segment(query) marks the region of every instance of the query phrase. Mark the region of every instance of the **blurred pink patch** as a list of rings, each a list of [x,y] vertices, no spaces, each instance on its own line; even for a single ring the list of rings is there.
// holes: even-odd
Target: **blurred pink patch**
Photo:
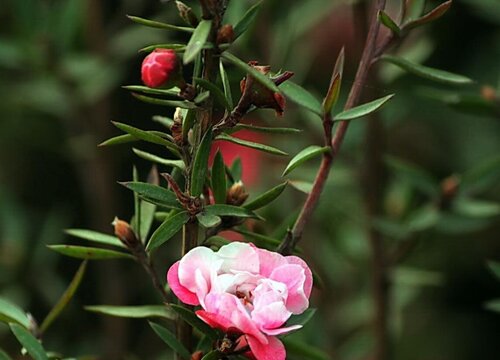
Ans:
[[[306,263],[296,256],[287,256],[257,248],[253,244],[234,242],[220,248],[217,253],[206,247],[194,248],[170,268],[167,275],[168,282],[173,292],[182,302],[192,305],[201,305],[202,309],[195,312],[200,318],[212,327],[222,330],[236,339],[235,346],[246,346],[249,350],[246,356],[260,360],[285,360],[286,354],[284,346],[275,336],[298,329],[302,325],[284,326],[292,314],[300,314],[308,308],[312,285],[312,273]]]

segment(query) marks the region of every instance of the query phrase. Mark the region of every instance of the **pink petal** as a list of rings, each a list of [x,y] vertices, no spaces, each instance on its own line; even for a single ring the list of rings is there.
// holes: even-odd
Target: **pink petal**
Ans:
[[[210,313],[204,310],[199,310],[195,312],[197,316],[211,327],[214,328],[219,329],[223,331],[227,331],[229,328],[233,327],[233,324],[227,319],[223,317],[218,314]]]
[[[292,264],[286,264],[275,269],[270,276],[270,279],[286,284],[288,291],[288,297],[286,301],[286,306],[292,313],[299,314],[306,310],[309,305],[308,297],[305,293],[304,286],[306,278],[305,271],[300,265]]]
[[[305,261],[299,257],[295,256],[287,256],[286,259],[289,264],[294,264],[299,265],[304,269],[305,273],[306,279],[304,283],[304,292],[307,298],[309,298],[312,290],[313,282],[313,277],[311,269],[309,267]]]
[[[222,246],[217,253],[217,256],[222,260],[221,271],[227,273],[231,272],[244,271],[256,274],[259,272],[259,257],[257,251],[250,244],[241,242],[232,242],[232,243]]]
[[[265,277],[269,277],[273,270],[278,267],[287,264],[286,258],[278,253],[258,248],[256,248],[258,253],[260,265],[260,269],[259,274]]]
[[[259,327],[261,331],[267,333],[266,330],[275,329],[279,327],[285,323],[291,315],[291,312],[287,310],[286,305],[282,302],[274,302],[258,308],[257,307],[251,312],[252,319]]]
[[[211,273],[218,270],[220,268],[221,262],[216,255],[211,249],[204,247],[196,247],[187,253],[180,261],[178,273],[179,283],[190,291],[196,293],[198,289],[199,280],[196,280],[196,275],[198,269],[201,276],[206,279],[208,290],[210,290],[210,285]]]
[[[272,329],[264,329],[263,332],[267,335],[271,336],[275,336],[283,334],[302,328],[302,325],[296,324],[298,325],[294,325],[287,327]]]
[[[264,344],[255,338],[251,336],[247,336],[247,340],[251,350],[252,354],[256,360],[286,360],[286,351],[284,346],[282,342],[276,338],[271,336],[267,336],[267,344]]]
[[[184,303],[190,305],[200,305],[197,295],[193,293],[180,284],[178,273],[179,266],[180,264],[180,260],[172,265],[168,271],[167,276],[167,281],[171,289],[178,298]]]

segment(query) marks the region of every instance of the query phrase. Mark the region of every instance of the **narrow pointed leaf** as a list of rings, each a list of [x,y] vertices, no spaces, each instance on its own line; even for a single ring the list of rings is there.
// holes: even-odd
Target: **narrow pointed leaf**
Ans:
[[[19,342],[26,350],[31,357],[35,360],[48,360],[48,357],[41,343],[27,330],[23,327],[14,323],[12,323],[9,325],[12,332],[15,336]]]
[[[238,138],[222,133],[215,138],[219,140],[227,141],[243,146],[269,153],[274,155],[287,156],[288,154],[276,148],[270,146],[249,141]]]
[[[226,98],[228,103],[229,103],[231,110],[234,106],[231,90],[230,82],[226,71],[222,62],[223,61],[219,61],[219,69],[222,82],[224,91],[225,98]]]
[[[135,94],[137,93],[132,93],[133,96],[139,100],[143,101],[144,102],[156,105],[174,107],[174,108],[179,107],[185,109],[194,109],[198,108],[197,105],[192,102],[181,100],[167,100],[143,95]]]
[[[204,322],[196,316],[194,312],[182,306],[173,304],[169,304],[170,308],[176,312],[183,320],[189,324],[194,328],[198,329],[199,331],[213,340],[217,339],[217,332]]]
[[[243,207],[249,210],[256,210],[263,207],[267,205],[276,199],[284,190],[289,182],[285,182],[280,184],[273,188],[260,195],[256,198],[243,205]]]
[[[420,17],[423,13],[425,6],[426,0],[412,0],[410,3],[409,9],[407,11],[407,19],[410,20],[416,19]]]
[[[150,240],[146,248],[149,252],[157,248],[170,239],[182,229],[182,226],[188,222],[190,218],[189,214],[185,211],[180,212],[167,218],[157,229],[152,235]]]
[[[182,160],[178,160],[166,159],[150,153],[140,150],[136,148],[132,148],[133,152],[138,156],[146,160],[159,164],[163,165],[177,168],[181,170],[185,170],[185,165],[183,161]]]
[[[188,43],[185,51],[183,56],[183,60],[184,64],[187,64],[194,60],[205,44],[207,40],[211,30],[212,24],[212,20],[201,20],[190,39]]]
[[[152,119],[153,121],[158,123],[162,125],[168,129],[172,129],[171,128],[174,123],[174,121],[170,118],[164,116],[156,115],[152,117]]]
[[[139,48],[139,52],[151,52],[157,49],[171,49],[178,53],[180,52],[184,52],[187,45],[183,44],[153,44],[140,49]]]
[[[293,356],[300,359],[317,360],[327,360],[331,359],[329,355],[323,351],[313,346],[308,343],[295,340],[294,341],[284,338],[283,341],[287,350],[287,353],[289,353]]]
[[[282,176],[286,176],[288,174],[293,170],[307,161],[319,155],[327,152],[331,150],[329,147],[322,147],[314,145],[306,148],[301,151],[295,156],[294,156],[285,169]]]
[[[71,300],[78,288],[84,276],[87,264],[87,261],[83,261],[68,287],[61,297],[43,321],[40,327],[41,333],[44,333],[49,327],[52,323],[60,314],[67,305]]]
[[[461,176],[460,188],[465,191],[470,192],[477,192],[485,190],[497,183],[500,179],[500,156],[497,156],[478,163],[478,165],[467,171]]]
[[[322,112],[322,108],[321,104],[318,99],[309,92],[297,84],[287,80],[286,82],[282,83],[279,87],[283,94],[289,99],[293,102],[311,111],[316,114],[321,116]]]
[[[448,0],[435,8],[428,13],[421,17],[417,19],[407,22],[403,27],[404,30],[409,30],[414,28],[436,20],[443,16],[450,8],[452,4],[452,0]]]
[[[140,220],[138,230],[138,235],[143,244],[145,243],[152,226],[154,219],[157,207],[156,205],[146,201],[140,198],[139,207],[139,216]],[[158,171],[155,165],[153,165],[148,175],[147,181],[150,184],[158,186],[160,181]]]
[[[30,321],[28,317],[24,311],[19,307],[15,304],[5,298],[0,297],[0,321],[5,323],[9,323],[14,322],[26,328],[30,328]]]
[[[340,93],[343,71],[344,66],[345,52],[344,48],[342,48],[337,58],[332,75],[330,83],[329,88],[325,97],[322,104],[324,113],[329,114],[337,102]]]
[[[391,156],[385,156],[384,161],[390,170],[416,188],[432,197],[436,197],[440,191],[438,182],[426,171],[418,166]]]
[[[127,15],[128,18],[134,22],[145,26],[154,28],[170,30],[174,30],[186,32],[193,32],[194,30],[193,28],[185,27],[181,27],[164,23],[150,20],[135,16]]]
[[[149,324],[155,333],[173,350],[183,358],[187,360],[191,359],[191,354],[180,341],[178,341],[176,337],[171,331],[164,327],[149,321]]]
[[[291,186],[297,190],[306,194],[308,194],[312,191],[313,183],[311,182],[299,180],[290,180],[289,182]]]
[[[133,259],[133,257],[129,254],[112,250],[97,248],[80,246],[70,245],[48,245],[48,248],[57,252],[63,255],[80,259],[89,260],[96,260],[119,259]]]
[[[268,249],[276,249],[280,245],[281,241],[272,237],[257,233],[246,230],[238,227],[235,231],[243,235],[247,239],[251,240],[256,246]]]
[[[92,305],[90,306],[84,306],[85,310],[101,314],[118,317],[133,318],[145,318],[158,317],[167,319],[171,320],[175,319],[175,314],[167,307],[163,305],[151,305],[129,306],[98,305]]]
[[[244,124],[240,123],[233,127],[228,133],[233,133],[238,131],[242,129],[244,129],[255,132],[275,134],[297,134],[303,132],[301,131],[303,130],[294,128],[272,127],[265,127],[252,125],[248,124]]]
[[[365,104],[360,105],[342,112],[338,114],[334,117],[334,121],[344,121],[356,119],[370,114],[376,111],[381,107],[395,95],[393,94],[392,94]]]
[[[500,215],[500,204],[495,202],[481,200],[477,200],[465,198],[461,198],[455,200],[454,206],[454,210],[459,214],[469,217],[476,217],[480,218],[489,217]]]
[[[203,357],[201,360],[218,360],[221,358],[221,354],[220,352],[216,350],[213,350],[211,351],[205,355]]]
[[[197,150],[193,163],[193,167],[191,179],[191,187],[190,191],[192,196],[198,196],[202,193],[204,186],[207,174],[208,161],[212,142],[212,132],[210,128],[205,134]]]
[[[400,28],[389,15],[382,10],[379,10],[378,14],[378,18],[379,22],[392,31],[395,35],[399,36],[401,32]]]
[[[98,146],[105,146],[118,145],[133,142],[139,141],[139,139],[134,136],[130,134],[123,134],[106,140],[99,144]]]
[[[193,110],[188,110],[184,113],[183,117],[182,126],[182,138],[185,142],[188,138],[188,135],[194,124],[196,119],[196,112]]]
[[[141,182],[124,182],[120,184],[133,191],[138,194],[142,198],[150,202],[163,207],[177,209],[181,209],[181,206],[177,199],[176,195],[171,191],[163,187],[152,184]]]
[[[279,92],[280,90],[272,80],[268,77],[246,63],[230,53],[226,51],[220,56],[253,77],[256,80],[271,90],[275,92]]]
[[[159,95],[170,96],[174,96],[179,97],[179,95],[180,89],[176,87],[168,89],[163,89],[151,88],[146,86],[134,85],[130,85],[126,86],[122,86],[122,88],[133,91],[138,92],[149,94]]]
[[[219,150],[218,150],[214,158],[211,174],[211,178],[212,190],[214,198],[216,203],[220,204],[224,204],[226,201],[226,194],[227,188],[225,167],[222,154]]]
[[[452,73],[445,71],[432,68],[415,63],[412,62],[403,58],[389,55],[383,55],[381,59],[393,64],[412,74],[438,82],[455,85],[462,85],[469,84],[473,82],[470,78],[462,75]]]
[[[499,281],[500,279],[500,263],[495,261],[489,261],[488,260],[487,265],[490,270],[495,276]]]
[[[131,224],[134,231],[137,233],[140,228],[140,223],[141,219],[140,214],[140,205],[139,200],[140,202],[139,195],[135,192],[133,192],[134,206],[134,215],[132,221],[131,219]],[[138,182],[139,181],[139,177],[137,169],[137,168],[134,164],[133,169],[133,174],[132,172],[134,182]]]
[[[259,218],[259,216],[252,211],[245,208],[240,207],[232,205],[218,204],[213,205],[209,205],[204,208],[205,214],[210,215],[223,216],[227,216],[247,218]]]
[[[230,112],[232,109],[231,105],[229,103],[226,98],[225,94],[214,84],[213,83],[201,78],[194,78],[195,82],[202,87],[210,92],[210,94],[214,97],[216,101],[228,111]]]
[[[495,299],[497,300],[492,300],[485,303],[484,305],[488,310],[500,313],[500,299]]]
[[[250,27],[252,23],[254,23],[256,17],[260,9],[260,7],[262,3],[262,1],[258,1],[260,2],[255,3],[244,15],[240,21],[235,25],[234,30],[234,38],[235,40],[239,37]]]
[[[198,94],[193,101],[194,101],[194,103],[198,105],[202,105],[204,102],[210,98],[210,92],[208,91],[203,91]]]
[[[307,322],[309,322],[316,312],[316,309],[312,308],[309,308],[301,314],[297,315],[292,315],[289,320],[288,320],[284,326],[285,327],[296,325],[300,325],[304,326]]]
[[[219,225],[222,221],[220,217],[212,214],[208,214],[204,212],[203,212],[196,214],[198,221],[203,227],[208,228],[214,227]]]
[[[84,229],[66,229],[64,232],[69,235],[78,238],[97,243],[115,246],[122,248],[126,246],[115,236],[110,235],[90,230]]]

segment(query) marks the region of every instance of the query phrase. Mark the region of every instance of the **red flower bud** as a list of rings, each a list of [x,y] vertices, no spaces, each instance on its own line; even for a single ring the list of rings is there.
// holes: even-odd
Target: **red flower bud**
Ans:
[[[177,80],[179,75],[180,65],[177,55],[172,49],[156,49],[146,57],[142,62],[141,73],[142,80],[146,86],[153,88],[159,87],[165,84],[171,80]],[[174,81],[171,86],[175,85]]]

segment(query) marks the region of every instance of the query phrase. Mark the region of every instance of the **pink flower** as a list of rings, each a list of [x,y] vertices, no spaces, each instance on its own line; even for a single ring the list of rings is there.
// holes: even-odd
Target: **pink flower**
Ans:
[[[234,242],[220,248],[217,253],[206,247],[195,247],[169,269],[167,279],[172,290],[181,301],[190,305],[201,305],[202,309],[195,312],[197,316],[211,326],[231,334],[235,342],[233,349],[248,349],[247,356],[259,360],[284,360],[286,356],[283,344],[275,336],[300,328],[302,325],[283,327],[292,314],[300,314],[309,307],[309,298],[312,288],[312,273],[306,263],[296,256],[283,256],[277,253],[257,248],[252,244]]]
[[[154,51],[144,58],[141,69],[141,75],[143,83],[149,87],[154,88],[160,87],[177,74],[179,70],[179,62],[175,51],[168,49],[155,49]]]

